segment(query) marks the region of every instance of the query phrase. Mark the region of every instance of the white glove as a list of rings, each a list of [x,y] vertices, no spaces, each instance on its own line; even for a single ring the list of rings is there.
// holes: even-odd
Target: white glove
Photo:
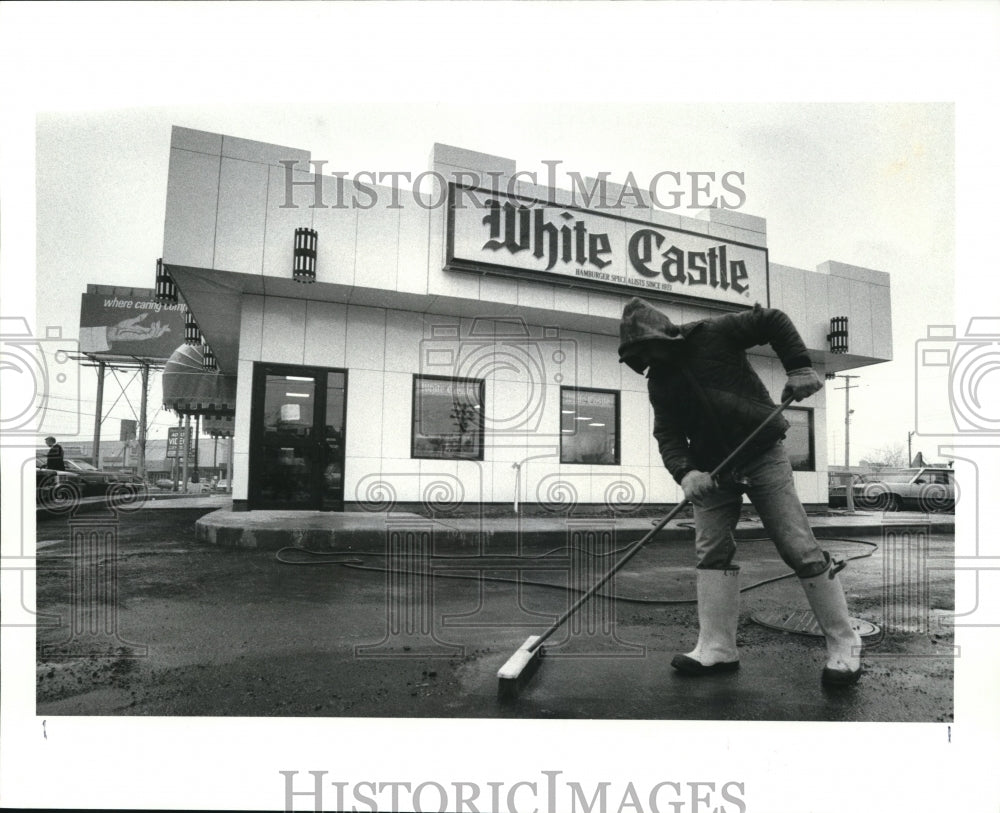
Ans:
[[[791,395],[797,403],[823,388],[823,381],[813,368],[801,368],[789,371],[787,382],[782,392],[781,401],[786,401]]]
[[[692,470],[685,475],[682,479],[681,484],[686,499],[693,503],[698,504],[702,498],[706,497],[716,488],[716,484],[710,474],[697,470]]]

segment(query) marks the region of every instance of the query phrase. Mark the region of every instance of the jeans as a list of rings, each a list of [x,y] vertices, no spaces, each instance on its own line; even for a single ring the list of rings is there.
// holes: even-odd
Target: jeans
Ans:
[[[826,569],[827,561],[810,528],[804,508],[795,490],[791,465],[783,445],[781,440],[752,461],[741,466],[734,479],[743,479],[742,487],[728,478],[714,491],[694,506],[697,565],[699,569],[726,569],[731,567],[736,548],[733,532],[740,515],[743,490],[747,493],[783,561],[801,578],[809,578],[820,574]]]

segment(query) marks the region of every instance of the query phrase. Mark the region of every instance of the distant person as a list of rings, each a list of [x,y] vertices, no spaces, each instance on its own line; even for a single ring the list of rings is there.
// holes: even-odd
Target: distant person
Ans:
[[[62,447],[56,441],[55,437],[49,436],[45,438],[45,442],[48,447],[46,458],[46,468],[52,470],[61,471],[65,471],[64,453]]]

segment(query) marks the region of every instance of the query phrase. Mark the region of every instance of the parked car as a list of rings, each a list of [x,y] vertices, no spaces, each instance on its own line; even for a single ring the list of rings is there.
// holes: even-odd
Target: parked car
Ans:
[[[179,480],[175,483],[174,479],[168,478],[160,478],[155,481],[153,485],[160,490],[169,491],[174,491],[176,486],[177,491],[189,494],[213,493],[215,487],[213,482],[203,479],[196,481],[189,478],[187,484],[186,491],[184,488],[183,482]]]
[[[71,472],[48,469],[45,458],[36,458],[36,504],[44,506],[60,504],[77,499],[83,494],[83,485],[78,474]]]
[[[64,462],[66,473],[76,476],[75,483],[79,484],[81,496],[104,495],[109,487],[115,484],[126,483],[137,486],[143,486],[144,482],[142,478],[134,474],[127,472],[99,470],[86,460],[66,458]],[[45,458],[37,457],[36,465],[45,466]]]
[[[852,485],[855,507],[870,510],[893,511],[908,509],[926,512],[953,511],[956,502],[957,490],[953,469],[945,467],[921,467],[861,476],[861,481]]]

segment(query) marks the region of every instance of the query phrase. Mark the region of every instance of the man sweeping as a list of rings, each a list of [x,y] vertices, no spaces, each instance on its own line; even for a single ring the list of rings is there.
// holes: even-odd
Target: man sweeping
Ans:
[[[746,348],[768,344],[775,351],[788,376],[781,399],[801,400],[820,390],[823,385],[791,320],[781,310],[761,308],[678,325],[643,299],[633,298],[625,306],[620,327],[619,360],[646,377],[654,416],[653,432],[664,464],[694,507],[699,638],[693,651],[673,657],[672,667],[687,675],[706,675],[739,669],[736,635],[739,607],[739,568],[732,563],[736,552],[733,532],[740,515],[743,493],[747,493],[781,558],[797,574],[826,640],[828,660],[821,681],[828,686],[852,685],[860,678],[861,639],[851,626],[837,566],[816,542],[794,487],[792,468],[782,442],[789,425],[781,415],[774,417],[717,481],[708,474],[776,408],[746,356]]]

